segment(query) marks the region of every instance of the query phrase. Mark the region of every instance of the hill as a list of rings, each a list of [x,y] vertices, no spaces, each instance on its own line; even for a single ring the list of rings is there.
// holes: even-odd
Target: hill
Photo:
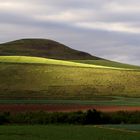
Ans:
[[[50,40],[46,39],[20,39],[22,40],[18,40],[10,42],[9,42],[2,44],[0,44],[0,55],[2,56],[6,55],[13,56],[29,56],[42,57],[55,59],[66,60],[91,60],[102,59],[95,56],[93,56],[87,53],[72,49],[62,44],[55,41]]]
[[[74,50],[64,45],[57,42],[51,40],[41,39],[24,39],[5,43],[0,45],[0,98],[3,99],[67,99],[92,99],[96,96],[121,96],[136,97],[140,97],[140,67],[110,61],[96,57],[84,52]]]
[[[54,59],[63,60],[67,60],[80,63],[96,65],[110,67],[126,68],[131,69],[139,69],[140,67],[138,66],[129,65],[107,60],[94,56],[91,55],[87,53],[72,49],[58,42],[52,40],[46,39],[19,39],[21,40],[17,40],[1,44],[0,45],[0,56],[27,56],[40,57]]]
[[[73,62],[69,62],[65,61],[48,59],[32,57],[14,56],[9,57],[1,56],[0,62],[0,98],[9,99],[92,99],[96,96],[106,96],[104,95],[113,96],[113,95],[117,96],[140,97],[140,70],[117,69],[105,67],[104,66],[100,67],[92,65],[75,63]]]

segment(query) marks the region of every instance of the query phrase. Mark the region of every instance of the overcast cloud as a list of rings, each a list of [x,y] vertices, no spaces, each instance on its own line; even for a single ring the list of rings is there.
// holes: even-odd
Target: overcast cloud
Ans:
[[[140,0],[0,0],[0,43],[4,42],[17,39],[24,38],[46,38],[53,39],[71,47],[77,49],[88,52],[94,55],[117,61],[134,64],[140,65]]]

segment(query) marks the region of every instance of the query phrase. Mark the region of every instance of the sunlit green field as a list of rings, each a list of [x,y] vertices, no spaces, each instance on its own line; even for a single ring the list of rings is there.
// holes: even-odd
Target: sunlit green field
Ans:
[[[72,62],[76,62],[86,64],[90,64],[91,66],[91,64],[95,65],[99,65],[100,66],[101,65],[102,66],[115,67],[120,68],[135,69],[140,69],[140,66],[137,66],[126,64],[121,63],[107,60],[76,60]]]
[[[140,138],[140,134],[138,131],[137,133],[125,131],[112,130],[104,128],[100,128],[93,126],[74,126],[70,125],[66,126],[61,125],[57,126],[49,125],[51,126],[39,126],[33,125],[35,126],[0,126],[0,139],[3,140],[45,140],[87,140],[139,140]]]
[[[59,60],[49,59],[38,57],[21,56],[0,56],[0,62],[3,63],[23,63],[28,64],[26,63],[31,64],[47,64],[64,66],[79,67],[95,68],[102,68],[113,69],[128,70],[134,70],[130,68],[129,69],[127,68],[122,68],[115,66],[114,67],[110,65],[111,66],[97,65],[96,64],[94,65],[93,63],[91,64],[80,63],[68,61]]]
[[[1,57],[0,70],[0,98],[3,99],[46,99],[60,99],[58,100],[64,99],[91,100],[95,98],[95,96],[121,96],[140,97],[140,70],[117,69],[107,68],[101,66],[101,68],[86,64],[82,64],[57,60],[29,57]],[[40,64],[40,62],[45,64]]]

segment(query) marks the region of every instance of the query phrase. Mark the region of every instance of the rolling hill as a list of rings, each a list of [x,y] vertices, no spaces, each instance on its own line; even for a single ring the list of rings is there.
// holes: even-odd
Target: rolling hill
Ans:
[[[9,42],[2,44],[0,44],[0,54],[1,56],[5,55],[16,56],[31,56],[40,57],[56,59],[65,60],[93,60],[102,59],[91,55],[87,53],[72,49],[62,44],[51,40],[45,39],[20,39],[22,40],[18,40],[10,42]]]
[[[139,91],[140,91],[140,70],[131,70],[119,68],[119,69],[104,67],[105,66],[100,67],[92,65],[56,60],[40,58],[33,57],[15,56],[8,56],[5,60],[6,55],[5,57],[0,57],[0,79],[1,77],[0,84],[0,98],[3,99],[92,99],[96,96],[114,96],[112,95],[118,96],[139,97],[140,95]]]
[[[0,59],[0,99],[85,99],[92,99],[96,96],[121,96],[136,97],[140,97],[140,68],[136,66],[127,65],[114,62],[98,58],[82,52],[83,55],[78,55],[80,51],[77,51],[64,46],[59,43],[52,41],[51,42],[58,44],[53,46],[52,47],[54,48],[49,50],[47,46],[43,44],[49,40],[32,40],[20,40],[7,43],[0,45],[0,50],[1,54]],[[58,47],[58,55],[57,51],[52,54],[49,52]],[[60,60],[49,59],[54,57],[57,58],[62,58]],[[63,49],[60,49],[61,45]],[[43,45],[38,45],[42,43]],[[63,55],[60,54],[63,52]],[[28,44],[32,44],[31,46]],[[69,52],[69,56],[67,55]],[[47,59],[47,55],[49,56]],[[59,44],[60,46],[57,46]]]
[[[58,42],[52,40],[46,39],[19,39],[21,40],[17,40],[1,44],[0,45],[0,56],[27,56],[40,57],[53,59],[64,60],[66,60],[81,63],[96,65],[104,66],[109,67],[128,68],[128,69],[135,68],[135,69],[140,68],[139,66],[135,66],[116,62],[107,60],[102,58],[96,57],[98,56],[93,56],[87,53],[72,49]]]

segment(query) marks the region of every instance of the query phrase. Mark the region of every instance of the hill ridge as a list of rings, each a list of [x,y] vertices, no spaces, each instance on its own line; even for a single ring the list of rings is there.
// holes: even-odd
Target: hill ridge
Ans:
[[[30,39],[30,38],[28,39],[21,39],[4,43],[0,44],[0,56],[5,55],[10,55],[15,56],[13,55],[24,56],[30,56],[41,57],[54,59],[67,60],[98,60],[102,58],[97,57],[85,52],[73,49],[65,45],[60,43],[53,40],[47,39],[40,39],[34,38]]]

